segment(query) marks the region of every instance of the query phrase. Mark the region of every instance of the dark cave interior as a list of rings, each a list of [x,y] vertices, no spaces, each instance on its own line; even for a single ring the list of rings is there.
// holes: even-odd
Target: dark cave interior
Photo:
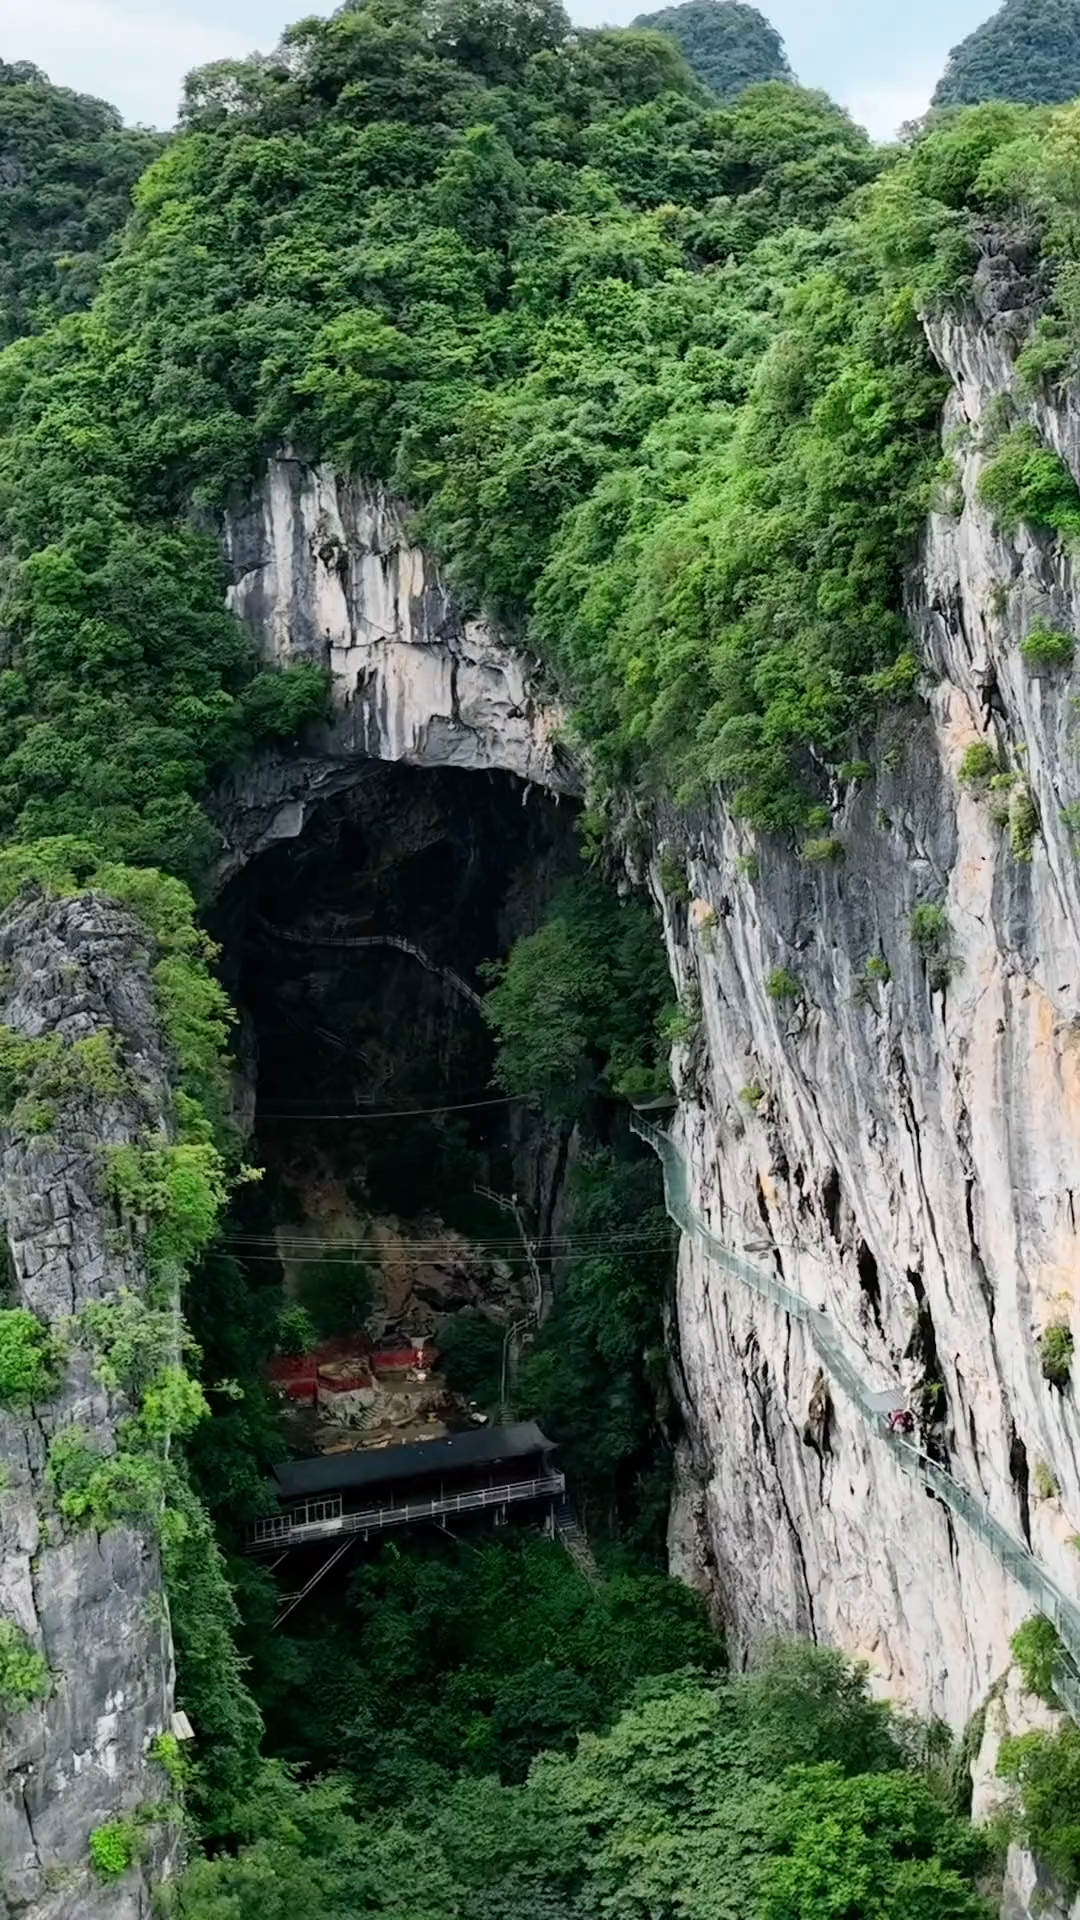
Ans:
[[[240,1188],[222,1240],[273,1317],[300,1306],[310,1313],[318,1339],[429,1339],[445,1354],[443,1335],[487,1315],[492,1332],[481,1338],[488,1390],[507,1328],[539,1290],[520,1226],[542,1242],[553,1232],[562,1198],[570,1123],[503,1096],[493,1080],[495,1041],[482,1009],[483,967],[540,924],[551,898],[579,866],[574,810],[504,774],[369,763],[353,787],[312,811],[304,833],[261,854],[223,892],[211,924],[223,954],[223,979],[240,1014],[236,1105],[248,1162],[261,1171],[259,1183]],[[289,1444],[302,1451],[364,1435],[361,1444],[379,1444],[406,1419],[406,1403],[380,1397],[327,1434],[325,1421],[290,1427]],[[418,1393],[409,1439],[465,1417],[475,1387],[466,1387],[464,1404]],[[519,1197],[520,1215],[505,1209],[510,1195]]]
[[[219,904],[213,928],[226,956],[226,984],[243,1014],[238,1046],[255,1137],[248,1154],[276,1181],[300,1160],[330,1160],[373,1205],[410,1214],[451,1203],[460,1149],[502,1163],[522,1139],[521,1117],[495,1101],[492,1036],[473,998],[485,985],[479,969],[537,926],[554,891],[578,866],[573,809],[502,773],[424,770],[371,762],[354,788],[315,811],[303,836],[268,850],[232,883]],[[418,951],[351,942],[401,940]],[[439,1106],[462,1109],[456,1113],[415,1113]]]

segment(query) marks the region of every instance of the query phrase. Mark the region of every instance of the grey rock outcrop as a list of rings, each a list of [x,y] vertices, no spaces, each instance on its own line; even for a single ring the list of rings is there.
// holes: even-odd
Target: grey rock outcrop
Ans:
[[[19,1920],[145,1920],[152,1888],[171,1870],[173,1843],[161,1825],[148,1824],[141,1859],[123,1876],[104,1884],[89,1867],[89,1841],[95,1829],[153,1808],[167,1798],[167,1780],[150,1756],[152,1741],[172,1725],[173,1652],[157,1552],[150,1540],[131,1528],[73,1529],[58,1514],[47,1476],[49,1445],[57,1433],[74,1425],[103,1453],[112,1452],[126,1405],[97,1382],[87,1353],[72,1345],[61,1387],[27,1411],[0,1411],[0,1617],[14,1622],[49,1663],[50,1691],[42,1702],[0,1718],[0,1914]],[[112,1099],[88,1094],[65,1104],[45,1133],[0,1124],[0,1200],[9,1269],[3,1305],[28,1308],[60,1333],[85,1305],[142,1289],[145,1278],[102,1196],[100,1150],[162,1129],[168,1094],[149,977],[146,936],[127,912],[92,894],[75,900],[17,902],[0,919],[0,1021],[23,1037],[74,1041],[111,1030],[124,1066],[127,1092]]]
[[[1080,1173],[1080,868],[1068,809],[1080,798],[1075,672],[1030,666],[1019,647],[1035,627],[1080,634],[1080,578],[1061,544],[1023,528],[1003,536],[978,498],[990,426],[1007,398],[1080,475],[1080,409],[1025,398],[1014,376],[1014,352],[1028,325],[1024,311],[987,297],[982,310],[931,327],[932,346],[954,382],[944,428],[962,499],[931,517],[908,609],[928,672],[923,705],[884,729],[873,754],[874,777],[838,796],[841,857],[817,865],[780,846],[753,847],[719,806],[693,822],[660,822],[661,839],[685,858],[692,906],[665,899],[653,864],[672,965],[687,1004],[701,1004],[701,1038],[679,1061],[682,1097],[675,1131],[694,1168],[694,1206],[726,1243],[767,1263],[844,1329],[852,1361],[871,1384],[903,1393],[955,1478],[1040,1559],[1067,1595],[1080,1600],[1080,1417],[1073,1391],[1043,1377],[1039,1341],[1051,1326],[1080,1338],[1076,1197]],[[1009,1638],[1033,1603],[980,1538],[907,1475],[838,1391],[826,1448],[808,1444],[819,1359],[805,1329],[729,1281],[690,1239],[681,1256],[677,1312],[689,1436],[674,1517],[673,1558],[711,1586],[739,1640],[778,1631],[809,1632],[868,1659],[882,1689],[961,1728],[1010,1664]],[[1034,1912],[1048,1891],[1033,1862],[1015,1854],[1007,1913]],[[1005,780],[960,778],[967,749],[989,744]],[[911,915],[922,906],[936,911],[915,938]],[[780,969],[799,983],[787,998]]]
[[[253,634],[263,658],[274,665],[307,660],[330,670],[333,720],[296,754],[266,753],[218,794],[214,807],[227,841],[219,873],[222,880],[274,841],[298,836],[314,805],[363,781],[365,767],[375,759],[421,766],[505,771],[556,794],[580,792],[580,772],[559,742],[560,713],[537,693],[533,666],[487,623],[463,616],[439,568],[410,538],[407,510],[376,485],[336,476],[329,468],[284,455],[269,462],[260,489],[224,521],[223,543],[232,578],[229,603]]]

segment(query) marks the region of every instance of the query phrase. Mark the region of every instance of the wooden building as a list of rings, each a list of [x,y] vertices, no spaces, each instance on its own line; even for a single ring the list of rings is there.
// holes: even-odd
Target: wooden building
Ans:
[[[457,1515],[490,1513],[497,1521],[507,1517],[510,1509],[535,1509],[539,1515],[550,1514],[565,1495],[565,1479],[552,1462],[553,1445],[533,1422],[498,1428],[481,1428],[432,1440],[381,1449],[357,1450],[279,1464],[274,1470],[273,1484],[280,1509],[256,1522],[248,1534],[248,1551],[257,1554],[358,1535],[364,1538],[387,1530],[429,1521],[446,1524]]]

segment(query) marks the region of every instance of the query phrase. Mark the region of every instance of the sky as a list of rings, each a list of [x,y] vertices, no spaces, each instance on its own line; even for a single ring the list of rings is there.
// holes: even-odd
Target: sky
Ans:
[[[330,13],[335,0],[181,0],[0,0],[0,59],[33,61],[56,82],[112,100],[128,120],[164,127],[172,124],[184,74],[197,64],[271,47],[288,21],[313,13]],[[802,83],[827,89],[878,139],[888,139],[902,122],[923,113],[951,48],[996,8],[993,0],[839,0],[758,0],[785,38],[792,66]],[[663,0],[569,0],[570,15],[579,25],[626,24],[637,12],[654,10]]]

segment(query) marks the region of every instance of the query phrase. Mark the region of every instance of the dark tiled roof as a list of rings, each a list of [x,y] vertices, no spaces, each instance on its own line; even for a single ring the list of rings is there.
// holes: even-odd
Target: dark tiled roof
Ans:
[[[551,1451],[553,1445],[534,1422],[499,1428],[482,1428],[418,1443],[322,1456],[316,1459],[280,1463],[273,1468],[273,1484],[280,1499],[285,1501],[356,1488],[375,1488],[472,1467],[494,1465]]]

